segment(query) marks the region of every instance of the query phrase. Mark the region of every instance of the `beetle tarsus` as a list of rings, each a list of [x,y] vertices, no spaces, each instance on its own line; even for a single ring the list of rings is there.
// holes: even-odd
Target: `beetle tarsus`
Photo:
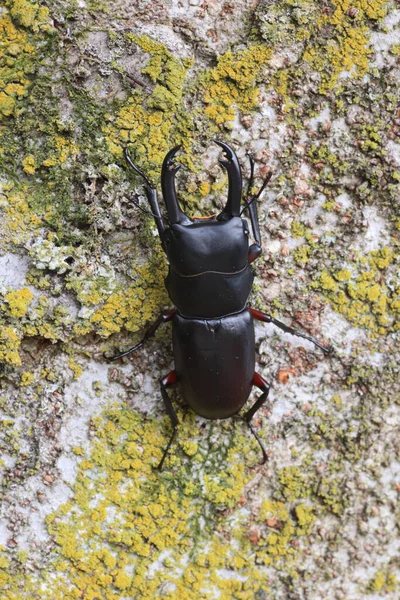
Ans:
[[[254,427],[251,422],[247,422],[247,424],[250,430],[257,441],[260,447],[262,452],[263,458],[260,464],[264,464],[268,461],[268,456],[265,448],[257,433],[254,428]]]
[[[288,326],[272,317],[271,318],[271,322],[282,330],[295,336],[300,337],[309,341],[322,350],[326,354],[330,354],[332,351],[332,347],[327,347],[321,344],[310,336],[304,334]]]
[[[154,185],[152,183],[142,170],[137,167],[133,162],[130,156],[127,148],[125,148],[124,152],[126,160],[133,170],[143,178],[146,184],[149,188],[154,189]]]
[[[160,386],[162,397],[164,401],[165,407],[171,420],[173,427],[173,433],[165,449],[161,460],[157,467],[157,470],[161,471],[166,457],[171,446],[176,437],[177,432],[177,428],[179,421],[171,400],[168,395],[167,389],[176,383],[177,383],[178,379],[175,369],[160,381]]]
[[[172,435],[164,451],[162,458],[160,462],[156,468],[159,472],[161,472],[163,467],[164,462],[167,455],[171,446],[175,439],[177,434],[177,426],[178,425],[174,426],[174,430]]]
[[[255,260],[262,253],[261,244],[261,237],[260,233],[257,209],[255,202],[261,195],[264,189],[272,176],[272,172],[268,173],[259,191],[255,195],[251,195],[251,191],[254,181],[254,170],[255,162],[252,154],[249,151],[246,153],[250,161],[250,176],[247,189],[247,194],[245,198],[245,205],[240,213],[240,217],[246,209],[248,209],[254,237],[255,240],[260,249],[259,254],[252,259]],[[253,262],[250,259],[249,262]]]
[[[129,355],[134,352],[139,348],[141,347],[145,340],[141,340],[141,341],[131,348],[119,354],[109,357],[105,355],[104,356],[105,359],[110,362],[115,361]]]
[[[250,177],[248,182],[247,191],[247,197],[249,197],[250,199],[251,194],[251,190],[254,184],[254,171],[255,163],[254,158],[252,153],[249,150],[245,152],[248,157],[250,162]]]

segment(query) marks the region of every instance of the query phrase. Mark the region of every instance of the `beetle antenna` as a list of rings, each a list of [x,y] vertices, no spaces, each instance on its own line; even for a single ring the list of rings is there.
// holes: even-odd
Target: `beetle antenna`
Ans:
[[[250,163],[250,177],[248,182],[247,191],[247,197],[250,197],[251,189],[253,185],[254,179],[254,169],[255,163],[254,159],[253,154],[248,151],[246,153],[247,157],[248,156]]]
[[[157,199],[157,194],[156,189],[145,173],[134,164],[130,156],[127,148],[125,148],[124,152],[127,162],[134,171],[144,179],[146,194],[151,207],[154,210],[150,211],[141,207],[137,201],[131,198],[132,203],[144,213],[154,217],[161,239],[165,228],[164,221],[165,219],[170,226],[170,221],[161,214]]]
[[[258,192],[254,195],[253,195],[249,201],[246,201],[246,203],[244,207],[240,213],[240,217],[242,215],[245,210],[251,206],[251,204],[260,198],[261,195],[271,178],[272,176],[272,171],[270,171],[266,177],[261,187]],[[248,191],[248,195],[249,197],[250,182],[253,178],[254,168],[254,163],[251,163],[252,167],[251,177],[249,183]]]
[[[145,181],[148,187],[150,188],[154,188],[153,184],[151,182],[144,172],[137,167],[133,162],[129,154],[127,149],[124,150],[125,157],[128,163],[134,171],[138,173]]]
[[[132,199],[134,198],[129,198],[130,201],[140,210],[144,213],[153,217],[156,219],[160,218],[159,217],[159,216],[149,210],[142,207],[137,200]],[[163,216],[164,221],[165,219],[170,226],[170,224],[168,218],[164,217]]]

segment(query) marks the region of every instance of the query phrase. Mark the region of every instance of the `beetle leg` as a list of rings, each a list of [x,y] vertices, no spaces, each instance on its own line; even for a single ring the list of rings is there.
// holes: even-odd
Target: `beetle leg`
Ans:
[[[257,193],[252,195],[251,191],[254,181],[254,159],[251,153],[247,152],[250,162],[250,176],[247,188],[247,193],[245,197],[245,206],[242,212],[248,208],[254,238],[256,243],[250,246],[248,254],[248,262],[251,263],[255,261],[262,253],[262,248],[256,201],[260,196],[265,188],[273,173],[268,173],[261,187]]]
[[[167,389],[178,381],[177,375],[175,370],[172,370],[167,376],[162,379],[160,383],[161,393],[164,401],[165,407],[171,420],[173,427],[173,433],[165,449],[161,460],[157,468],[160,472],[162,470],[163,464],[166,457],[168,453],[169,449],[175,438],[177,432],[177,428],[179,421],[174,408],[171,400],[167,393]]]
[[[106,357],[108,361],[113,361],[129,355],[141,347],[148,339],[154,335],[160,325],[169,321],[173,318],[176,313],[176,309],[171,309],[170,311],[161,314],[158,318],[146,331],[142,340],[135,345],[131,348],[124,352],[114,356],[110,357]]]
[[[268,458],[266,450],[264,446],[256,432],[251,422],[253,416],[266,401],[268,397],[270,386],[266,380],[262,376],[255,372],[253,379],[253,385],[259,388],[263,393],[257,400],[253,406],[245,413],[244,417],[252,433],[256,439],[262,451],[263,457],[262,465],[266,462]]]
[[[259,227],[257,207],[255,202],[251,202],[251,192],[254,182],[254,164],[255,166],[253,155],[249,152],[246,153],[249,158],[250,164],[250,177],[248,182],[247,191],[245,198],[246,208],[248,208],[252,227],[253,234],[256,244],[252,245],[249,250],[249,255],[248,259],[250,263],[260,256],[262,251],[261,246],[261,239]]]
[[[273,317],[253,308],[248,308],[253,318],[260,321],[268,323],[272,323],[284,331],[291,334],[302,338],[307,340],[311,342],[321,349],[326,355],[332,352],[332,348],[330,346],[329,348],[322,345],[311,337],[304,334],[290,327],[274,318]]]

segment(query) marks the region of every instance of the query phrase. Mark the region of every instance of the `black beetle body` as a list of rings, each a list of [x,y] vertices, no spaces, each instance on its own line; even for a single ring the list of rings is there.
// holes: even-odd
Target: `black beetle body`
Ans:
[[[160,211],[156,190],[146,176],[135,166],[126,151],[126,157],[132,168],[144,178],[146,193],[162,244],[169,261],[169,270],[165,284],[175,308],[162,315],[150,327],[141,341],[128,351],[116,356],[112,360],[125,356],[136,350],[151,336],[163,322],[172,321],[173,348],[175,367],[161,382],[161,394],[173,425],[174,431],[158,467],[160,471],[176,432],[178,419],[167,391],[168,387],[179,382],[184,400],[199,415],[208,419],[223,419],[236,415],[245,404],[254,385],[263,392],[253,406],[243,416],[260,445],[265,462],[267,453],[251,424],[251,418],[267,399],[270,385],[255,371],[255,350],[254,319],[275,324],[285,331],[312,341],[325,352],[330,351],[311,338],[294,330],[270,316],[249,307],[248,300],[254,277],[250,264],[262,253],[256,203],[269,179],[269,175],[256,195],[249,194],[253,185],[254,161],[250,155],[251,173],[244,207],[242,207],[242,177],[239,163],[235,153],[227,144],[217,141],[225,153],[226,159],[218,161],[227,169],[229,181],[228,199],[220,215],[204,218],[189,218],[182,211],[177,200],[175,188],[175,175],[180,166],[172,161],[179,147],[173,148],[165,157],[162,169],[162,191],[168,214],[168,226]],[[255,243],[249,247],[249,233],[247,221],[240,217],[244,209],[248,209]]]
[[[199,415],[208,419],[224,419],[238,413],[248,399],[252,388],[255,369],[255,345],[253,320],[248,309],[244,309],[240,313],[215,319],[187,319],[178,314],[174,317],[172,325],[175,368],[183,396],[188,405]]]

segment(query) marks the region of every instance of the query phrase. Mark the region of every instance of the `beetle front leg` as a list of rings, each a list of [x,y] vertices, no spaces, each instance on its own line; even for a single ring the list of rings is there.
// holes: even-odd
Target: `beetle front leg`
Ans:
[[[171,400],[168,395],[167,389],[176,383],[177,383],[178,379],[175,369],[166,376],[162,379],[160,383],[161,393],[164,401],[165,407],[171,420],[173,427],[173,433],[165,449],[161,460],[157,468],[160,472],[162,470],[163,464],[168,453],[170,447],[174,440],[176,436],[179,420],[177,416]]]
[[[301,333],[281,322],[271,316],[266,314],[261,311],[251,308],[249,308],[250,313],[254,319],[267,323],[272,323],[284,331],[293,335],[307,340],[311,342],[321,349],[326,355],[332,352],[332,348],[328,348],[322,345],[311,337]]]
[[[262,248],[257,209],[256,202],[264,190],[272,175],[272,172],[268,173],[260,189],[256,194],[252,194],[251,192],[254,182],[254,165],[255,167],[254,159],[251,153],[247,152],[250,162],[250,169],[251,169],[245,201],[246,206],[243,210],[248,209],[253,231],[253,235],[256,243],[250,246],[248,254],[248,261],[250,264],[256,260],[262,253]]]
[[[174,317],[176,313],[176,309],[171,309],[170,311],[161,314],[158,318],[146,331],[141,341],[131,348],[119,354],[112,357],[106,357],[108,361],[113,361],[127,356],[135,351],[141,347],[148,339],[154,335],[160,325],[169,321]]]
[[[251,422],[253,416],[266,401],[268,397],[270,386],[266,380],[262,376],[255,372],[253,379],[253,385],[259,388],[263,393],[257,400],[253,406],[245,413],[244,417],[252,433],[256,439],[262,451],[263,457],[262,465],[268,460],[267,452],[265,448],[259,437],[256,432]]]

